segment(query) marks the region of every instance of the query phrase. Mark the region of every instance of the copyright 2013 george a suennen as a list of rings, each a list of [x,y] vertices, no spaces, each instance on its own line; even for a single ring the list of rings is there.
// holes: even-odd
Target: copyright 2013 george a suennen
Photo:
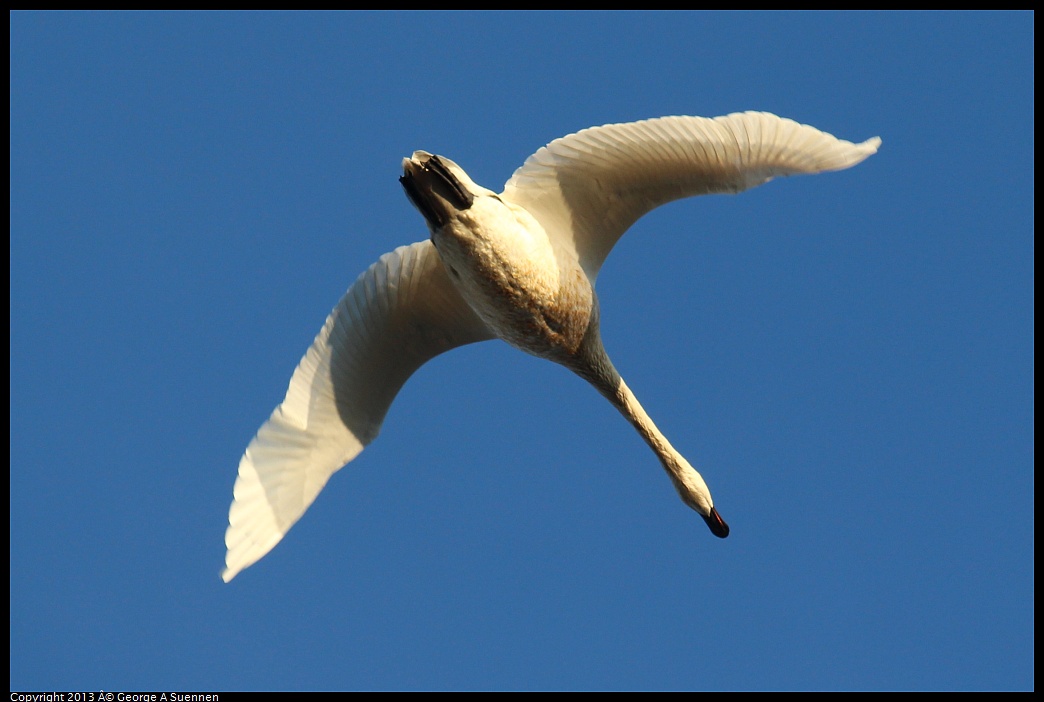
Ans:
[[[113,692],[99,691],[97,692],[10,692],[10,702],[220,702],[219,693],[157,692]]]

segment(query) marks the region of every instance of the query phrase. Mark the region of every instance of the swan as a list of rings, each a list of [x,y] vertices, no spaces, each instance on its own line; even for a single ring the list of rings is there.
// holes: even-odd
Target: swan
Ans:
[[[604,260],[620,236],[647,211],[673,200],[702,194],[739,192],[781,176],[847,169],[877,152],[878,137],[856,144],[770,113],[750,111],[713,118],[676,116],[589,128],[555,140],[534,153],[514,173],[499,195],[477,184],[452,159],[418,150],[404,160],[400,184],[427,224],[430,238],[387,252],[356,279],[330,315],[293,374],[285,398],[249,444],[239,464],[226,534],[225,583],[268,553],[304,513],[330,478],[376,437],[394,397],[410,375],[431,358],[462,345],[498,338],[523,351],[561,364],[592,384],[631,424],[656,455],[684,503],[700,515],[716,537],[726,538],[730,530],[716,509],[707,483],[657,428],[611,362],[601,342],[595,282]]]

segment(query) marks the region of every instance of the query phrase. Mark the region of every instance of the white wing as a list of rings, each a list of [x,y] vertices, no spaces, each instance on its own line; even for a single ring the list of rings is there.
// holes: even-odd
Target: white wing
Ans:
[[[814,128],[764,112],[743,112],[715,118],[677,116],[590,128],[553,141],[528,158],[507,183],[502,198],[525,207],[551,235],[572,236],[583,267],[592,282],[616,241],[641,216],[656,207],[676,199],[710,193],[737,193],[779,176],[845,169],[875,153],[881,141],[876,137],[855,145]]]
[[[455,290],[432,243],[422,241],[384,255],[356,280],[335,308],[294,373],[285,398],[252,440],[240,462],[226,536],[226,567],[221,576],[226,582],[270,551],[311,504],[332,474],[353,458],[376,437],[392,400],[412,373],[434,356],[462,345],[494,337]]]

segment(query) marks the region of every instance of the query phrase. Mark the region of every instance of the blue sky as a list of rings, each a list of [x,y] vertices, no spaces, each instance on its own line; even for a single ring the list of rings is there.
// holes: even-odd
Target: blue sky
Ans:
[[[1025,14],[105,14],[11,14],[11,601],[11,688],[45,690],[438,689],[1033,689],[1034,635],[1033,15]],[[577,376],[494,341],[460,349],[425,365],[400,393],[377,441],[334,479],[275,551],[227,585],[220,580],[229,502],[240,453],[283,395],[295,365],[350,282],[382,253],[428,236],[397,182],[402,158],[418,148],[446,155],[496,191],[529,154],[550,140],[588,126],[673,114],[713,115],[765,109],[855,141],[881,135],[881,152],[850,171],[776,181],[744,194],[677,201],[646,216],[621,240],[598,277],[604,342],[617,367],[663,431],[706,477],[733,535],[722,542],[679,500],[652,453],[617,412]]]

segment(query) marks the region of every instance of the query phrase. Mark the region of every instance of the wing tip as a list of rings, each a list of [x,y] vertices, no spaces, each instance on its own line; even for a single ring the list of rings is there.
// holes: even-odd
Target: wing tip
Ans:
[[[226,547],[225,566],[221,573],[222,580],[227,583],[243,570],[251,566],[265,556],[284,538],[286,531],[278,528],[274,522],[262,523],[249,519],[237,518],[227,528],[225,542]],[[258,516],[255,511],[251,516]]]
[[[868,156],[876,153],[882,142],[881,138],[879,136],[875,136],[857,145],[863,150],[865,151]]]
[[[880,136],[876,136],[857,144],[849,142],[850,146],[848,152],[836,167],[837,168],[827,170],[840,170],[849,168],[862,162],[876,153],[882,142]]]

